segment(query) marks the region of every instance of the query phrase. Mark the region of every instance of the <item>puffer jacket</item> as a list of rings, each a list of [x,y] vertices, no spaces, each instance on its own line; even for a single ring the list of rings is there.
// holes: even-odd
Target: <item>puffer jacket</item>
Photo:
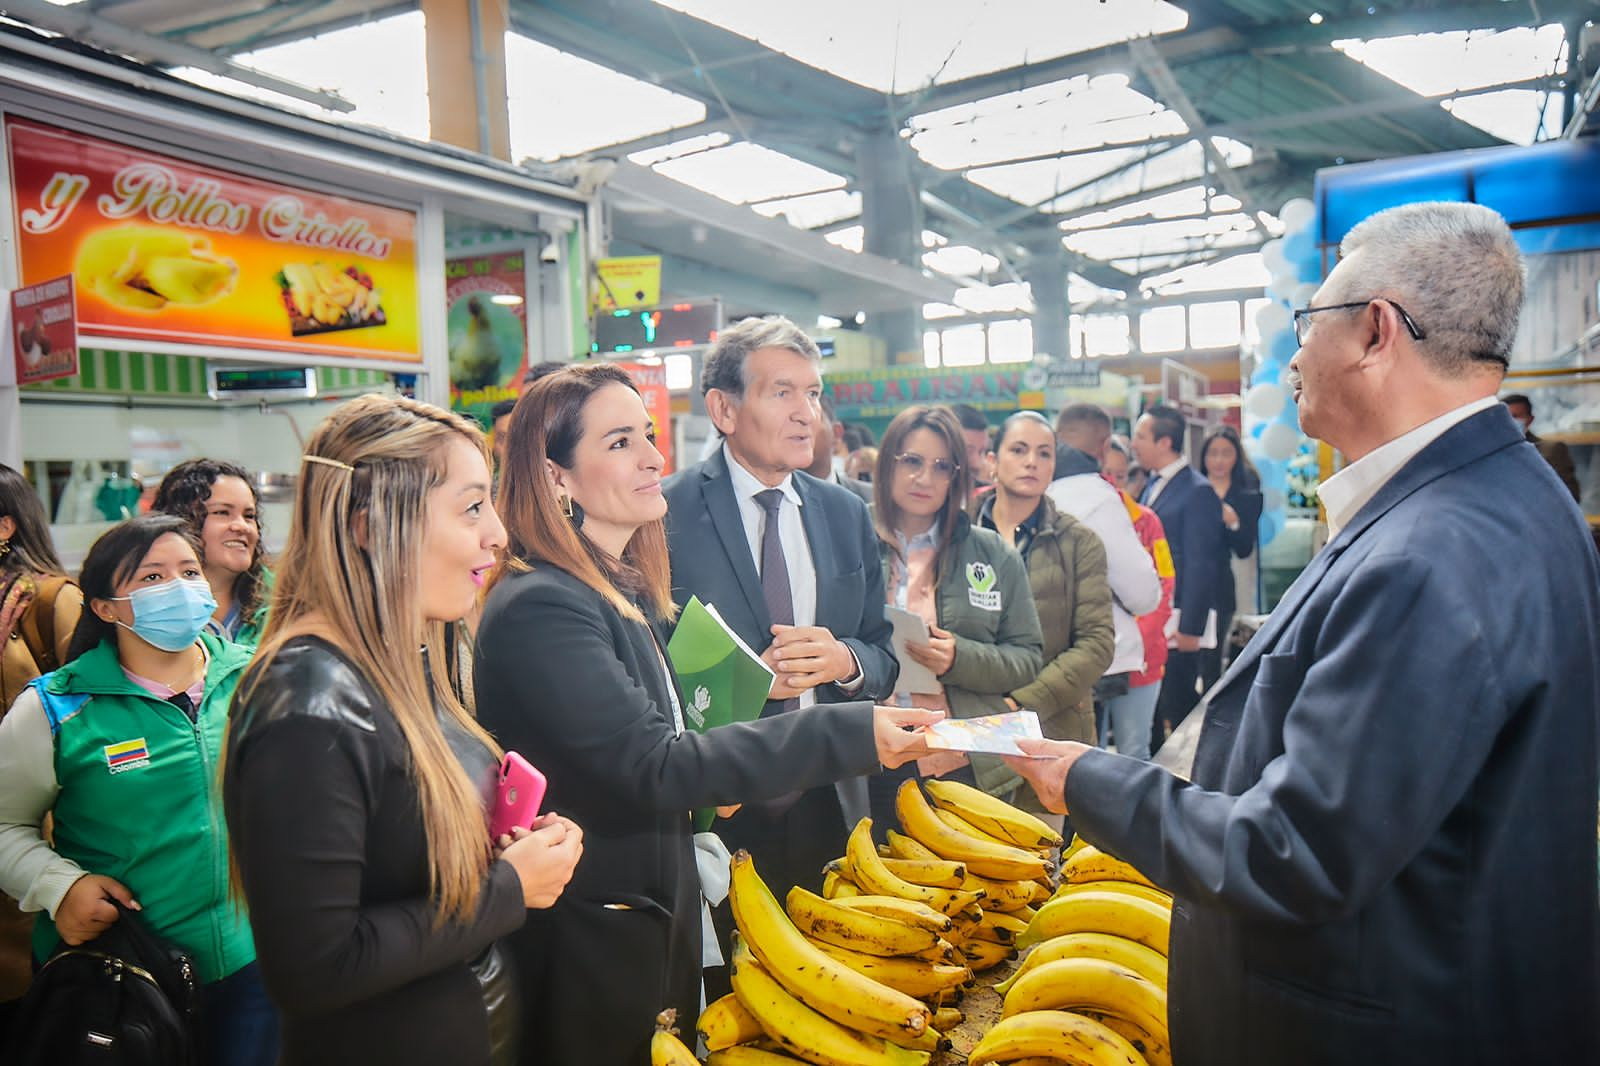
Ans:
[[[993,531],[974,527],[966,515],[960,514],[944,561],[936,599],[939,625],[956,636],[956,650],[952,665],[940,678],[952,718],[970,718],[1007,712],[1006,695],[1038,678],[1043,662],[1043,638],[1027,570],[1022,558]],[[997,796],[1007,796],[1021,781],[997,756],[970,756],[979,787]],[[886,585],[893,585],[893,549],[880,541],[880,553]]]

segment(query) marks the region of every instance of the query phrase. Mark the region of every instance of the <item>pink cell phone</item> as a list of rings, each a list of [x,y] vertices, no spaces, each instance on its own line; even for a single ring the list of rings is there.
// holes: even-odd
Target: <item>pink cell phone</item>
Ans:
[[[497,840],[515,827],[529,828],[537,816],[545,794],[547,783],[544,775],[516,752],[506,752],[500,768],[495,806],[490,819],[491,839]]]

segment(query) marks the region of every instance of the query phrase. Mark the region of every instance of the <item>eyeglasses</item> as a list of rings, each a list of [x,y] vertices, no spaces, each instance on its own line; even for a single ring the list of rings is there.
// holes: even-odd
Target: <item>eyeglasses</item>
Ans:
[[[1329,311],[1362,309],[1374,302],[1383,302],[1394,308],[1413,340],[1424,340],[1427,335],[1416,323],[1404,308],[1393,300],[1381,297],[1361,301],[1318,307],[1311,307],[1294,310],[1292,315],[1295,335],[1297,344],[1303,346],[1310,324],[1309,317],[1314,314]]]
[[[920,476],[926,470],[931,469],[933,478],[938,481],[950,482],[960,465],[943,458],[930,461],[920,454],[907,452],[895,455],[895,463],[913,478]]]

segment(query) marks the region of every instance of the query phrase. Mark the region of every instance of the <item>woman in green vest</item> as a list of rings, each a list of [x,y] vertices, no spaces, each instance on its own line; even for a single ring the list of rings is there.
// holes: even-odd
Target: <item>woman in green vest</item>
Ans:
[[[183,461],[166,474],[157,490],[151,510],[182,517],[199,545],[205,576],[217,605],[207,630],[237,643],[255,645],[264,626],[274,576],[265,565],[258,494],[245,468],[223,460],[202,458]]]
[[[964,511],[971,494],[971,472],[965,467],[966,447],[960,424],[948,407],[918,405],[903,410],[884,432],[874,479],[874,511],[888,605],[913,612],[927,623],[930,642],[907,644],[907,656],[933,674],[939,691],[896,696],[915,706],[945,710],[954,718],[969,718],[1009,712],[1008,694],[1032,682],[1041,671],[1043,638],[1025,563],[994,531],[975,526]],[[894,791],[905,776],[948,776],[1007,799],[1021,781],[997,757],[936,751],[932,756],[868,779],[875,832],[894,825]],[[901,682],[908,676],[903,662]]]
[[[228,893],[228,843],[219,799],[218,764],[232,695],[251,651],[203,632],[215,606],[195,545],[179,517],[151,514],[125,522],[104,533],[89,550],[80,577],[86,608],[74,632],[65,666],[32,682],[0,723],[0,888],[38,916],[34,939],[35,958],[45,959],[59,942],[75,945],[92,941],[120,917],[115,901],[140,912],[152,931],[194,957],[201,986],[201,1063],[264,1066],[276,1060],[276,1017],[261,986],[250,927]],[[41,831],[46,815],[55,817],[52,840]]]

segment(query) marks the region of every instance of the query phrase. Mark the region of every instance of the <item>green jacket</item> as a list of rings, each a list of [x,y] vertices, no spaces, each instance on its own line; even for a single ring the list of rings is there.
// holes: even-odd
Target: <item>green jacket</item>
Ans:
[[[267,623],[275,580],[275,575],[270,569],[262,568],[256,606],[250,618],[242,622],[232,639],[234,643],[248,646],[253,649],[258,643]]]
[[[217,772],[232,696],[253,651],[206,634],[200,638],[211,659],[195,724],[179,708],[151,695],[125,677],[113,646],[106,641],[38,682],[46,714],[54,731],[55,777],[59,790],[53,807],[55,851],[89,872],[113,877],[130,889],[152,931],[194,954],[202,983],[219,980],[255,960],[251,928],[228,892],[228,845]],[[58,941],[53,921],[41,913],[34,933],[35,951],[42,959]]]
[[[1045,663],[1039,675],[1010,694],[1019,705],[1036,710],[1046,738],[1096,743],[1096,734],[1091,689],[1110,664],[1115,647],[1106,554],[1099,537],[1086,525],[1059,511],[1047,496],[1041,500],[1037,530],[1027,548],[1025,559],[1043,634]]]
[[[941,578],[936,597],[939,625],[956,636],[956,653],[950,669],[940,676],[952,717],[969,718],[1007,712],[1006,694],[1032,681],[1041,670],[1043,642],[1038,616],[1023,559],[993,531],[975,527],[961,514],[945,559],[941,561]],[[979,788],[1004,797],[1021,781],[997,756],[971,756]],[[886,586],[893,588],[892,547],[879,543]]]

